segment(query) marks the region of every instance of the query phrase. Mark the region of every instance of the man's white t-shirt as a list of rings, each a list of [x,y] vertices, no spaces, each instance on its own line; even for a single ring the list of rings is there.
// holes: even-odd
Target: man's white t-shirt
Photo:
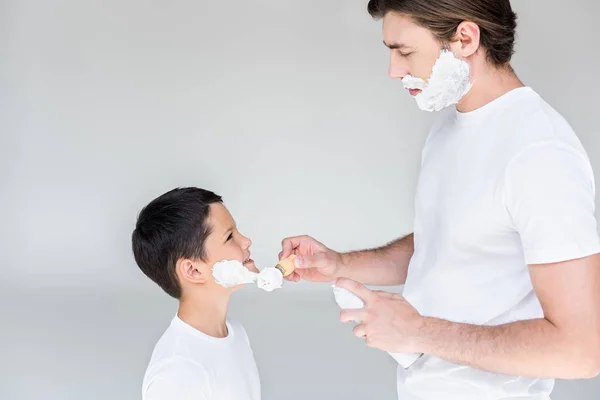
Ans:
[[[483,325],[497,325],[514,321],[543,317],[543,311],[533,289],[527,264],[541,264],[571,260],[600,252],[600,243],[595,216],[595,189],[593,172],[584,148],[567,122],[529,87],[514,90],[473,112],[460,114],[454,108],[444,111],[431,130],[423,150],[421,169],[415,200],[415,251],[409,266],[404,296],[422,315],[441,318],[451,321]],[[401,400],[468,400],[525,399],[548,400],[554,384],[553,380],[506,376],[451,363],[430,355],[424,355],[410,369],[398,368],[398,395]]]
[[[241,325],[227,320],[228,336],[224,338],[211,337],[199,331],[175,316],[170,325],[157,343],[155,347],[143,381],[142,396],[143,400],[261,400],[261,388],[259,376],[254,357],[245,329]]]

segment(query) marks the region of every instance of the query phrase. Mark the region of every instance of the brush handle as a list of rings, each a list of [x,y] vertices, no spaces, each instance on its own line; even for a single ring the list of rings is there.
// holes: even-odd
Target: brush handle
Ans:
[[[287,276],[291,274],[294,270],[295,269],[295,265],[293,261],[296,256],[296,255],[292,254],[287,258],[281,260],[277,263],[276,268],[278,268],[283,274],[283,276]]]

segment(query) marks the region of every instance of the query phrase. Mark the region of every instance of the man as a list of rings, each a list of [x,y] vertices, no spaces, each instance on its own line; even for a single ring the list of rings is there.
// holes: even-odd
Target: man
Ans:
[[[410,368],[398,367],[398,398],[405,400],[549,399],[556,378],[590,378],[600,373],[600,243],[594,211],[594,176],[585,151],[569,124],[532,89],[523,85],[510,66],[517,20],[508,0],[371,0],[367,8],[372,16],[383,19],[383,39],[390,52],[389,76],[401,81],[423,110],[441,112],[424,145],[419,181],[416,189],[414,233],[377,249],[340,254],[307,236],[283,239],[281,258],[296,253],[297,270],[290,280],[330,281],[359,295],[366,304],[361,310],[342,310],[341,321],[362,321],[353,331],[370,346],[391,352],[424,353]],[[369,290],[362,285],[405,285],[403,296]]]

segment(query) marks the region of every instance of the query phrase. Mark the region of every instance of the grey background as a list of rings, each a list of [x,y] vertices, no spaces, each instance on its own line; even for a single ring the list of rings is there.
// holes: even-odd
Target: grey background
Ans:
[[[253,254],[260,268],[275,262],[281,238],[307,232],[340,251],[380,244],[411,231],[413,198],[421,147],[433,116],[419,111],[400,85],[386,77],[388,53],[381,43],[380,23],[372,21],[366,12],[366,1],[304,0],[155,1],[129,0],[0,0],[0,354],[0,399],[139,399],[141,379],[153,345],[175,312],[175,303],[138,272],[128,244],[137,211],[151,198],[175,186],[196,185],[222,193],[241,230],[254,241]],[[338,309],[327,286],[301,283],[270,294],[249,287],[233,296],[231,315],[241,320],[249,332],[261,373],[264,399],[395,399],[395,363],[384,353],[366,348],[338,319]],[[519,38],[514,64],[517,73],[568,119],[586,147],[596,171],[600,171],[600,145],[596,115],[600,85],[596,76],[599,4],[594,1],[520,0],[512,2],[520,17]],[[558,382],[554,400],[598,399],[600,380]]]

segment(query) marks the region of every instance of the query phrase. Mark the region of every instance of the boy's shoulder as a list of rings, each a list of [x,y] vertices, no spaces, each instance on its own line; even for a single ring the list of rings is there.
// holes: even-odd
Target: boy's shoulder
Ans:
[[[143,382],[143,392],[146,396],[150,391],[154,395],[168,388],[182,387],[188,382],[196,382],[202,387],[206,387],[209,379],[209,375],[204,366],[195,359],[193,355],[189,350],[189,344],[186,340],[186,332],[180,324],[177,317],[175,317],[156,343],[149,363],[147,367]],[[160,396],[155,396],[152,398],[160,398]]]
[[[185,343],[181,340],[183,332],[177,323],[177,316],[171,320],[169,325],[157,341],[152,352],[149,367],[156,367],[169,366],[181,363],[182,360],[188,359]]]
[[[230,346],[245,346],[250,344],[246,331],[242,324],[236,320],[227,318],[227,325],[231,338],[221,339],[214,338],[207,335],[186,324],[176,316],[172,320],[170,324],[158,340],[151,355],[150,365],[170,365],[177,364],[187,361],[187,363],[196,363],[199,367],[208,362],[214,357],[218,357],[221,351]]]
[[[175,316],[156,344],[153,353],[152,358],[156,360],[173,358],[187,358],[194,360],[190,355],[192,349],[205,350],[211,348],[218,342],[223,343],[223,339],[219,339],[211,337],[197,330]],[[247,333],[243,325],[238,320],[227,318],[226,322],[233,340],[225,339],[225,342],[233,343],[238,341],[249,342]]]

